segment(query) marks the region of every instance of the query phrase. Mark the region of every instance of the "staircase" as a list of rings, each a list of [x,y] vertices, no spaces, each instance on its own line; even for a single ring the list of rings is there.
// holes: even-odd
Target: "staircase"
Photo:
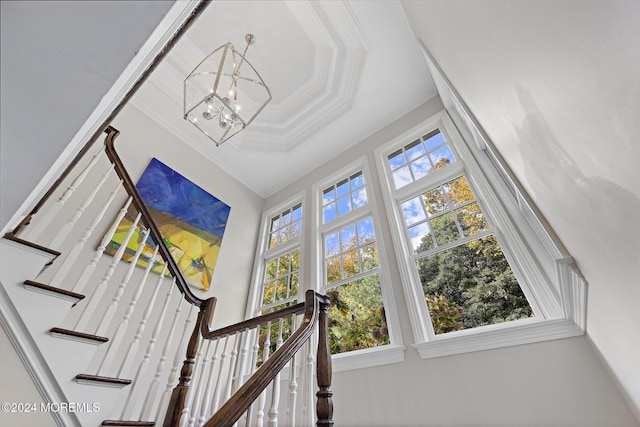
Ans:
[[[295,425],[332,425],[331,366],[327,340],[327,298],[307,290],[305,302],[214,331],[210,327],[217,299],[202,300],[193,294],[172,257],[113,146],[119,131],[108,127],[105,144],[83,150],[21,224],[0,240],[0,314],[2,323],[18,349],[56,423],[61,426],[170,426]],[[127,249],[128,242],[138,241],[137,250]],[[152,254],[144,253],[146,241],[154,249]],[[115,245],[116,234],[123,240]],[[316,381],[320,390],[314,394]]]

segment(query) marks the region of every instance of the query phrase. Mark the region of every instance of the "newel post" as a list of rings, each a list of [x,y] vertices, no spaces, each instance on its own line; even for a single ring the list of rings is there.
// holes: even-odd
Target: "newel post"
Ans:
[[[194,368],[196,355],[201,337],[201,326],[204,319],[205,312],[204,307],[199,312],[194,329],[187,346],[186,357],[182,367],[178,384],[174,389],[171,396],[164,421],[163,427],[173,427],[178,426],[181,417]]]
[[[330,390],[332,375],[331,357],[328,338],[328,316],[327,311],[330,305],[328,296],[322,294],[320,304],[319,321],[319,333],[317,353],[317,381],[319,390],[316,394],[317,398],[316,413],[317,411],[317,426],[333,426],[333,405],[332,398],[333,392]]]

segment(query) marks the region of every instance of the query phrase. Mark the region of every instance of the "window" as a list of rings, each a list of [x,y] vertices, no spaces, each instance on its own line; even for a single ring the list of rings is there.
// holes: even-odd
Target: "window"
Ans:
[[[300,273],[302,222],[302,203],[297,201],[284,208],[278,209],[273,213],[266,215],[269,219],[262,245],[262,267],[260,271],[260,295],[255,307],[257,307],[257,314],[262,314],[272,311],[297,303],[300,290]]]
[[[401,361],[403,357],[403,347],[399,343],[399,328],[389,280],[383,246],[378,235],[379,224],[375,204],[370,192],[369,173],[365,161],[361,160],[332,176],[315,186],[317,226],[319,291],[327,294],[331,299],[329,334],[331,351],[334,356],[334,368],[373,366],[377,364]]]
[[[399,201],[408,245],[413,252],[412,263],[416,270],[426,302],[434,333],[438,334],[530,317],[533,313],[482,209],[468,181],[464,175],[443,181],[430,178],[426,174],[412,181],[419,181],[421,193]],[[440,168],[449,168],[455,160],[441,131],[436,128],[425,141],[428,148],[430,140],[436,139],[441,151],[447,153],[432,163]],[[394,153],[388,156],[390,169],[399,155]],[[416,145],[412,143],[402,148],[404,153],[408,152]]]
[[[508,199],[511,194],[502,190],[494,172],[486,172],[496,161],[477,160],[483,154],[475,144],[468,145],[462,138],[447,114],[443,113],[375,150],[389,216],[417,349],[423,357],[433,357],[540,340],[581,334],[574,322],[568,322],[567,310],[563,310],[562,284],[550,277],[547,269],[540,267],[546,252],[536,253],[533,239],[525,241],[523,236],[532,237],[531,229],[521,212],[515,221],[511,216],[519,206]],[[549,333],[542,338],[541,328]],[[556,263],[563,265],[564,258]]]

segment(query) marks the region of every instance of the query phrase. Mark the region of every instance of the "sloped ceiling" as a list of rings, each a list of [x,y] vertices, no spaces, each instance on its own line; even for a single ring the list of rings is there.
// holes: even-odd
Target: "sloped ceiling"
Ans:
[[[640,170],[640,145],[637,140],[640,132],[640,3],[636,1],[565,0],[532,2],[508,0],[462,1],[433,0],[429,1],[402,1],[417,35],[429,50],[574,258],[589,284],[587,334],[613,371],[640,414],[640,339],[640,311],[637,307],[640,296]]]
[[[400,2],[394,1],[358,1],[354,2],[306,0],[291,1],[217,1],[208,7],[134,97],[132,104],[262,197],[267,197],[416,107],[437,94]],[[183,118],[183,81],[205,56],[228,41],[242,52],[246,33],[255,34],[257,42],[248,50],[247,57],[271,89],[273,100],[247,129],[218,147]]]
[[[4,227],[71,140],[173,4],[167,1],[38,1],[0,1],[1,84],[0,95],[0,227]]]

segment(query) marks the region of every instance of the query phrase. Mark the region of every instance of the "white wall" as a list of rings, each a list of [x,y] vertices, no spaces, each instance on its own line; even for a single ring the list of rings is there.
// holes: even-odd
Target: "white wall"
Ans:
[[[40,411],[40,406],[43,400],[32,380],[9,339],[3,327],[0,327],[0,359],[2,362],[3,387],[0,387],[0,402],[16,403],[31,403],[36,405],[36,411],[27,413],[21,412],[10,412],[0,411],[0,425],[10,425],[16,427],[27,427],[34,426],[47,427],[57,425],[50,414]]]
[[[170,1],[0,1],[1,26],[0,155],[0,227],[4,227],[59,156],[167,12],[174,4]]]
[[[639,226],[640,198],[640,146],[637,141],[640,130],[640,58],[640,3],[636,1],[548,0],[532,2],[511,0],[465,1],[434,0],[429,2],[402,1],[414,29],[468,105],[559,237],[576,260],[589,285],[587,333],[623,387],[640,417],[640,339],[640,311],[636,308],[640,297],[638,269],[640,262]]]
[[[445,426],[464,425],[511,426],[515,425],[538,426],[637,426],[635,418],[611,376],[585,337],[580,337],[426,360],[420,359],[416,350],[411,347],[413,343],[410,322],[394,251],[388,246],[390,270],[401,325],[403,342],[406,347],[404,363],[334,373],[333,386],[336,424],[343,426]],[[366,154],[373,171],[376,171],[372,150],[396,136],[402,131],[421,122],[443,108],[439,98],[435,98],[329,162],[312,171],[305,177],[265,201],[265,209],[273,206],[307,188],[307,210],[312,185],[341,167]],[[382,238],[390,246],[391,240],[386,213],[381,211]],[[368,185],[382,209],[382,197],[379,182],[376,176]],[[309,284],[310,258],[303,256],[305,282]],[[304,231],[310,236],[316,234],[308,220]],[[310,253],[311,239],[306,239],[304,253]]]
[[[231,207],[230,215],[225,231],[210,290],[204,293],[194,288],[194,293],[201,298],[216,296],[218,301],[214,318],[214,324],[219,326],[244,320],[244,313],[262,208],[263,199],[258,196],[183,143],[134,107],[128,105],[112,124],[120,133],[115,144],[132,179],[137,181],[153,156],[210,193]]]

